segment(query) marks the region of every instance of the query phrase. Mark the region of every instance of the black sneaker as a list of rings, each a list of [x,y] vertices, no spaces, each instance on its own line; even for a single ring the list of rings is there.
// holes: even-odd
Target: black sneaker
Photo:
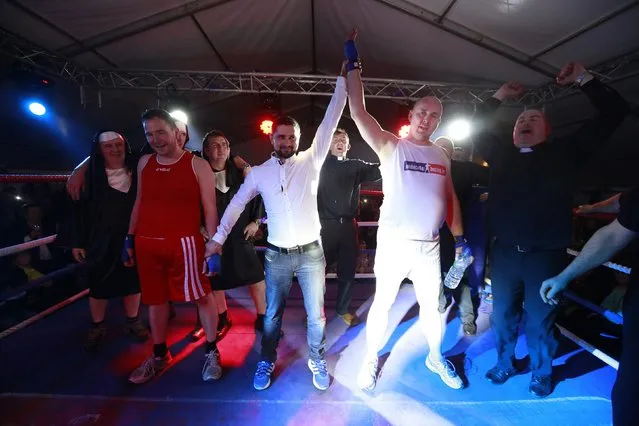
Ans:
[[[518,371],[514,367],[504,368],[498,365],[489,370],[486,374],[486,378],[494,384],[500,385],[505,383],[508,379],[518,374]]]
[[[216,341],[221,341],[226,335],[232,326],[232,321],[227,315],[227,319],[222,321],[219,321],[218,324],[217,330]]]
[[[134,322],[125,324],[124,329],[126,334],[133,339],[140,342],[143,342],[147,340],[150,334],[148,328],[142,324],[140,320]]]
[[[106,333],[106,329],[103,325],[99,327],[92,327],[88,332],[86,336],[84,346],[86,350],[93,350],[97,348],[102,340]]]
[[[541,398],[545,397],[549,395],[553,392],[553,385],[551,376],[533,375],[529,387],[529,392],[534,395]]]

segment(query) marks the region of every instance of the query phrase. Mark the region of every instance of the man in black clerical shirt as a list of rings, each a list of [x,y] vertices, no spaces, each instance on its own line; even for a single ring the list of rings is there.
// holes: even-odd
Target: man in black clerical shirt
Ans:
[[[359,319],[350,309],[352,286],[354,280],[358,250],[356,217],[358,212],[360,185],[367,182],[373,182],[381,179],[379,164],[368,163],[360,160],[345,158],[350,147],[348,134],[345,130],[337,128],[333,136],[330,153],[323,165],[321,170],[318,191],[318,210],[321,223],[321,237],[327,265],[331,265],[337,260],[338,292],[336,307],[337,314],[350,326],[359,324]]]
[[[494,122],[490,116],[505,99],[519,96],[523,91],[522,85],[506,83],[478,111],[480,116],[475,124],[481,128],[475,138],[476,146],[490,166],[491,176],[487,209],[489,231],[495,239],[491,256],[491,280],[494,299],[492,321],[496,336],[498,363],[486,373],[487,379],[496,384],[502,384],[518,372],[514,365],[517,333],[522,313],[522,301],[527,314],[526,332],[532,375],[529,392],[542,398],[552,392],[552,361],[557,345],[557,332],[555,327],[556,307],[542,302],[538,292],[543,281],[558,274],[567,264],[566,249],[571,241],[572,205],[578,169],[600,149],[622,122],[629,111],[628,105],[619,94],[596,79],[579,63],[568,63],[558,74],[557,83],[561,85],[577,84],[599,113],[571,135],[556,140],[551,137],[550,125],[542,111],[532,109],[523,112],[516,121],[513,132],[513,143],[497,138]]]

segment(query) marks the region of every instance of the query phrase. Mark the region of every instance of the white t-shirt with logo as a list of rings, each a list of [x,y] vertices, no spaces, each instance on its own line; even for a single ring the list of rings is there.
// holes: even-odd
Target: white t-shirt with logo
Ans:
[[[450,171],[450,162],[443,149],[435,145],[419,145],[404,139],[400,139],[391,154],[381,159],[380,166],[384,199],[380,209],[379,230],[397,237],[411,240],[432,241],[438,238],[439,230],[446,218],[447,206],[447,189]]]

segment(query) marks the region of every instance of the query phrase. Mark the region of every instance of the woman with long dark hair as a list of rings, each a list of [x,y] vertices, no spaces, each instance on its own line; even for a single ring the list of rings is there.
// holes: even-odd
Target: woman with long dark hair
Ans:
[[[85,189],[76,205],[73,239],[73,256],[76,261],[86,263],[88,268],[89,302],[93,324],[88,332],[85,343],[87,350],[96,348],[106,333],[104,321],[108,299],[123,297],[126,315],[125,333],[139,341],[147,340],[149,334],[148,330],[138,319],[140,300],[140,290],[136,268],[128,268],[124,266],[121,257],[123,242],[127,233],[131,213],[136,196],[137,180],[137,156],[132,154],[130,146],[122,135],[113,131],[100,131],[95,135],[91,149],[86,177]]]

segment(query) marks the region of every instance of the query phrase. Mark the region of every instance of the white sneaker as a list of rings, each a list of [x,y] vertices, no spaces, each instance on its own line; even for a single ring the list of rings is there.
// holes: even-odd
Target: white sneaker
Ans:
[[[375,388],[376,384],[378,369],[378,361],[376,357],[375,359],[365,362],[362,367],[358,375],[357,382],[360,389],[367,391],[371,391]]]
[[[438,362],[432,361],[428,355],[425,362],[426,367],[431,371],[439,375],[442,380],[445,384],[451,388],[456,389],[460,389],[463,387],[463,383],[461,379],[456,372],[454,367],[452,363],[444,358]]]

